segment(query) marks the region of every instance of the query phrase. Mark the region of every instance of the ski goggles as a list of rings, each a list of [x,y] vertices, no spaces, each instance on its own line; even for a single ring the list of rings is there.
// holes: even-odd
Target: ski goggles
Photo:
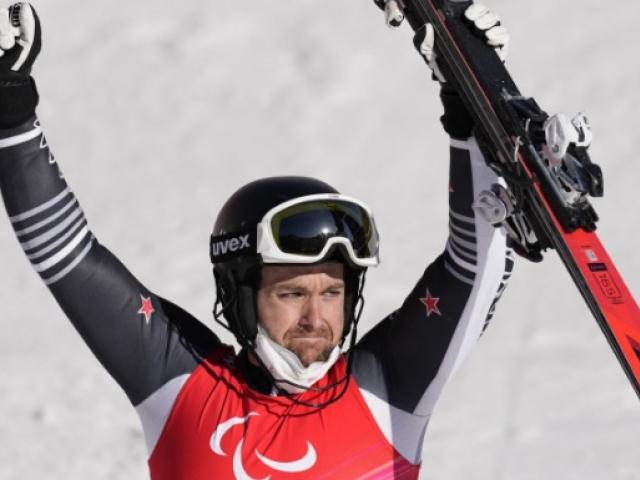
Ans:
[[[278,205],[267,212],[257,226],[254,242],[253,232],[241,232],[212,238],[211,247],[211,258],[214,263],[252,252],[260,255],[265,264],[279,263],[302,264],[316,263],[325,259],[334,248],[342,247],[353,264],[362,267],[377,266],[379,262],[378,249],[379,239],[372,213],[368,206],[358,200],[338,194],[315,194],[294,199]]]

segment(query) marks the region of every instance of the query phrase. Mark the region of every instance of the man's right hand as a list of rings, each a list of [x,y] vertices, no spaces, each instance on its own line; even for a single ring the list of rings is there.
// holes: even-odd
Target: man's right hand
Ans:
[[[31,5],[25,2],[15,4],[8,8],[0,8],[0,77],[3,81],[13,77],[29,77],[32,66],[41,48],[41,32],[39,18]]]

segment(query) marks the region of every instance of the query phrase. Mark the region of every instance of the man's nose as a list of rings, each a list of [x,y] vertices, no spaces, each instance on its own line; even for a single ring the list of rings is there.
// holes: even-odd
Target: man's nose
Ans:
[[[300,324],[306,327],[310,328],[314,328],[322,322],[322,309],[321,300],[319,296],[314,295],[310,295],[305,303],[300,322]]]

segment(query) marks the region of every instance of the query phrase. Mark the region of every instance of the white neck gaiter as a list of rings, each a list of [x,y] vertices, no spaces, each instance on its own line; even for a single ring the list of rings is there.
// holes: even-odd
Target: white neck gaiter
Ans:
[[[278,382],[278,380],[285,380],[296,384],[302,387],[309,387],[322,378],[338,359],[340,354],[340,346],[334,347],[327,361],[315,362],[305,368],[296,354],[278,344],[270,338],[264,329],[258,324],[258,331],[255,342],[255,352],[276,381],[278,387],[290,393],[300,393],[306,391],[305,388],[300,388],[285,382]]]

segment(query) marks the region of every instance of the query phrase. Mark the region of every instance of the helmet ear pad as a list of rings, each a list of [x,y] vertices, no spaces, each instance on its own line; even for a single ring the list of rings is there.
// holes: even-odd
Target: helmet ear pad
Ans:
[[[214,272],[218,297],[221,301],[223,306],[223,313],[229,328],[240,345],[244,347],[252,347],[257,333],[257,325],[258,319],[256,301],[256,293],[259,286],[259,268],[256,264],[247,268],[239,269],[230,269],[215,267]]]
[[[237,322],[240,328],[240,333],[246,340],[248,344],[252,346],[258,333],[257,326],[259,319],[257,309],[257,287],[244,282],[238,286],[238,296],[236,304],[237,315],[239,319],[245,319]]]
[[[345,264],[344,273],[345,292],[344,297],[344,323],[341,341],[341,345],[345,340],[350,331],[356,316],[356,310],[360,294],[360,286],[361,278],[365,271],[364,269],[357,269],[348,268]]]

